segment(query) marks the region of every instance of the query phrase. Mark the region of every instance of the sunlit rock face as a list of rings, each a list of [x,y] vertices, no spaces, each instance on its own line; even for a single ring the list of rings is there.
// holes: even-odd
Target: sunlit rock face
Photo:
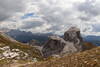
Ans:
[[[42,50],[42,55],[45,57],[51,56],[58,55],[68,54],[78,52],[84,50],[82,49],[83,45],[82,47],[83,41],[80,34],[80,30],[79,29],[75,27],[71,27],[69,30],[64,33],[64,38],[62,38],[58,36],[50,36],[49,39],[43,47]]]

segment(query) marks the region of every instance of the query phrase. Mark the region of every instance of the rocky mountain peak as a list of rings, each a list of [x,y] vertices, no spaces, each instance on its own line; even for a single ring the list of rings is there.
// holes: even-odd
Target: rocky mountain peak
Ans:
[[[80,29],[79,29],[75,27],[71,27],[69,30],[64,33],[64,38],[62,38],[58,36],[50,36],[49,39],[43,47],[42,49],[42,53],[44,57],[46,57],[54,55],[59,55],[72,53],[82,51],[83,49],[83,45],[82,47],[83,42],[82,38],[80,34]]]
[[[68,29],[68,31],[72,31],[75,32],[80,31],[80,29],[76,27],[72,27]]]
[[[68,28],[70,29],[64,33],[64,40],[68,41],[74,41],[75,43],[77,42],[73,40],[75,40],[80,39],[78,40],[82,40],[81,34],[80,33],[80,29],[79,29],[75,27],[70,27],[72,28]]]
[[[82,43],[83,45],[83,40],[80,33],[80,29],[79,29],[75,27],[70,27],[72,28],[68,28],[70,29],[64,33],[64,40],[67,41],[74,43],[74,45],[79,51],[83,50],[82,47],[83,47]]]

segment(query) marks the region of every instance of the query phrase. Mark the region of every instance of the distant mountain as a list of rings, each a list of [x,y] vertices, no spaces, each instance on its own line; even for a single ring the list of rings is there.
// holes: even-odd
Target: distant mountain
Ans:
[[[54,34],[52,33],[44,33],[46,34],[40,33],[34,33],[34,34],[31,32],[22,31],[18,30],[11,30],[8,32],[5,33],[10,36],[16,40],[20,42],[26,43],[31,41],[32,40],[36,40],[40,42],[41,43],[43,43],[48,40],[48,36],[52,36]],[[93,43],[94,44],[100,46],[100,36],[91,36],[93,35],[89,36],[83,37],[84,41]],[[62,35],[61,37],[63,37]]]
[[[46,41],[47,39],[48,41],[48,36],[54,35],[51,33],[42,34],[38,33],[34,33],[34,34],[30,32],[28,32],[17,30],[11,30],[8,32],[5,33],[10,36],[16,40],[21,42],[26,43],[34,39],[35,40],[36,40],[42,43]]]
[[[100,46],[100,36],[91,36],[93,35],[84,37],[84,41],[93,43],[94,44],[98,46]]]

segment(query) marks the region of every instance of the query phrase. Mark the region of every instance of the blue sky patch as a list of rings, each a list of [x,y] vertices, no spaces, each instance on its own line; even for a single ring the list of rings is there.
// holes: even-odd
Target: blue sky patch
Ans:
[[[25,14],[25,15],[21,17],[21,19],[25,19],[31,17],[38,17],[33,13],[29,13]]]

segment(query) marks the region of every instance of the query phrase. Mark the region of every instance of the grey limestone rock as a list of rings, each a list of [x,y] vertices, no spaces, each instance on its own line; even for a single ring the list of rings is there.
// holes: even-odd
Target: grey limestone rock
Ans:
[[[46,42],[41,51],[43,56],[46,57],[56,55],[60,55],[73,53],[82,51],[82,49],[83,45],[82,47],[83,42],[82,38],[80,34],[80,29],[79,29],[75,27],[71,27],[69,30],[64,33],[64,38],[62,38],[58,36],[50,36],[48,41]]]

